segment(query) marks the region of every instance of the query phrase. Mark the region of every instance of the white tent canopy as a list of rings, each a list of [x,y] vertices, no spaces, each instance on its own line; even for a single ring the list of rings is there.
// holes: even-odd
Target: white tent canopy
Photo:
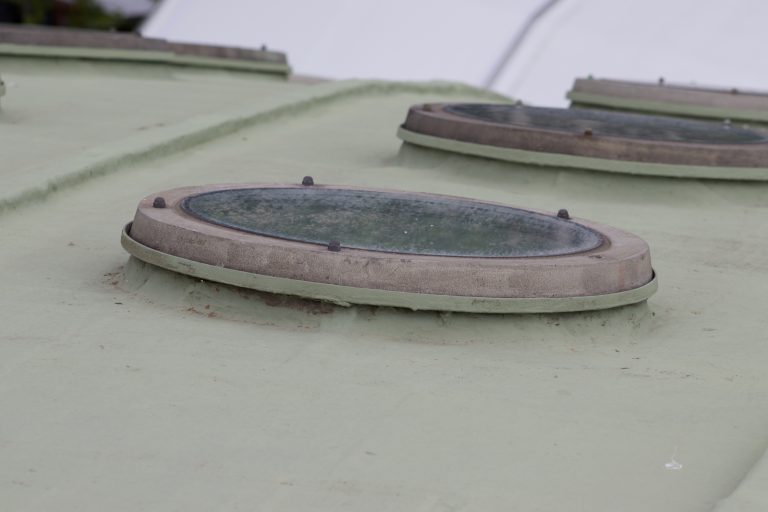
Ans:
[[[142,29],[143,34],[180,41],[259,47],[263,44],[286,52],[296,73],[333,78],[377,78],[399,80],[452,80],[482,86],[528,19],[546,0],[473,0],[414,1],[330,0],[321,3],[304,0],[263,1],[259,0],[165,0]],[[759,51],[768,46],[768,31],[763,30],[768,14],[768,3],[761,0],[648,0],[641,2],[618,2],[614,0],[561,0],[536,23],[493,85],[494,90],[537,104],[564,105],[564,95],[575,77],[588,75],[652,81],[663,75],[669,82],[691,82],[745,88],[768,89],[768,68],[762,65]]]
[[[100,5],[105,8],[112,11],[116,11],[128,16],[139,15],[143,15],[150,11],[154,5],[152,0],[96,0]]]

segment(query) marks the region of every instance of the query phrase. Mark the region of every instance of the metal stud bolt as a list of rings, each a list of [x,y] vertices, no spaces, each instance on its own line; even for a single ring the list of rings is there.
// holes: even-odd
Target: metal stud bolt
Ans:
[[[152,206],[159,209],[166,208],[166,202],[164,198],[162,197],[156,197],[153,202]]]
[[[328,250],[332,252],[340,252],[341,248],[340,241],[336,240],[331,240],[328,244]]]
[[[569,213],[567,209],[560,209],[557,213],[557,217],[563,219],[570,219],[570,217]]]
[[[312,176],[305,176],[302,180],[301,184],[304,186],[312,186],[314,185],[314,181]]]

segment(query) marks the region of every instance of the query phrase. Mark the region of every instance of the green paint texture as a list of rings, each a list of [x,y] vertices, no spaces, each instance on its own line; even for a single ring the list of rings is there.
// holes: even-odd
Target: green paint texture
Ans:
[[[462,85],[344,82],[307,85],[244,71],[125,62],[28,57],[0,55],[0,69],[7,88],[0,112],[0,266],[4,282],[0,294],[0,507],[9,510],[404,510],[763,511],[767,504],[765,449],[768,438],[768,332],[765,313],[768,183],[665,178],[518,164],[401,144],[395,134],[410,105],[424,102],[501,100]],[[211,283],[131,260],[120,244],[120,234],[140,199],[154,191],[189,185],[229,182],[297,182],[307,174],[318,182],[457,195],[550,211],[566,208],[574,215],[615,226],[645,238],[664,286],[646,303],[594,312],[540,315],[439,314],[382,307],[342,307]]]

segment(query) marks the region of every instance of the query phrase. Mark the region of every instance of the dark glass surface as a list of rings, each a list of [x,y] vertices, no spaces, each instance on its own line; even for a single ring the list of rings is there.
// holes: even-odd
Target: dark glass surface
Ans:
[[[252,233],[285,239],[325,245],[334,240],[340,241],[341,247],[410,254],[479,257],[515,257],[560,255],[586,251],[600,246],[603,240],[600,234],[576,223],[550,216],[513,208],[460,199],[418,196],[410,194],[308,187],[304,188],[261,188],[215,191],[189,197],[182,202],[182,208],[191,215],[207,222]]]
[[[588,129],[596,136],[609,136],[669,142],[720,144],[738,144],[764,142],[766,138],[763,133],[752,130],[734,127],[724,123],[678,119],[667,117],[585,109],[564,109],[492,104],[457,104],[447,106],[444,110],[450,113],[479,120],[522,127],[553,130],[582,134]]]

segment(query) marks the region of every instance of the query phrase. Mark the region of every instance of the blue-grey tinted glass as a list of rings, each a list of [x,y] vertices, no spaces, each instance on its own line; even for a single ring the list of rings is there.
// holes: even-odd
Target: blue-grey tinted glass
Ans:
[[[411,254],[477,257],[518,257],[563,255],[591,250],[601,245],[604,239],[597,232],[568,220],[514,208],[461,199],[372,191],[309,187],[305,188],[258,188],[215,191],[185,198],[181,207],[191,215],[207,222],[261,235],[291,240],[325,245],[334,240],[340,241],[341,247],[378,251]]]
[[[722,122],[699,121],[657,116],[585,109],[564,109],[492,104],[455,104],[447,106],[445,110],[450,113],[479,120],[530,128],[563,131],[581,134],[586,130],[592,130],[594,135],[599,135],[669,142],[720,144],[738,144],[766,142],[766,135],[757,131],[738,127]]]

